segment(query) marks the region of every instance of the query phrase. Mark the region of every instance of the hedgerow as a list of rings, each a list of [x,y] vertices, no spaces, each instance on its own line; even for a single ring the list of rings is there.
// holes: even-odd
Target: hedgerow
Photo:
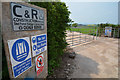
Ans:
[[[64,53],[63,51],[65,48],[67,46],[65,36],[66,38],[66,34],[65,32],[68,27],[69,29],[69,25],[68,24],[71,20],[69,18],[70,11],[68,11],[68,10],[65,3],[61,2],[32,2],[30,3],[40,7],[45,8],[46,8],[47,12],[47,33],[48,37],[47,35],[48,47],[48,69],[49,75],[53,69],[57,66],[59,66],[59,62],[60,62],[59,56],[60,56]]]

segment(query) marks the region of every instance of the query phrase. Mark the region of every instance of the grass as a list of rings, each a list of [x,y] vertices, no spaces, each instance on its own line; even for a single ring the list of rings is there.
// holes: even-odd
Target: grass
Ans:
[[[97,31],[97,29],[84,28],[70,28],[70,31],[74,31],[79,32],[86,34],[88,34],[93,33]]]
[[[83,26],[80,26],[75,28],[71,28],[68,30],[73,31],[80,32],[80,33],[92,35],[96,35],[96,31],[97,31],[96,27]]]

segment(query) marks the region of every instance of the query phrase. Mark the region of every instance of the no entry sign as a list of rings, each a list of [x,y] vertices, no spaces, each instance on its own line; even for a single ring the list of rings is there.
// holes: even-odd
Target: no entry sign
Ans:
[[[30,42],[29,37],[24,37],[26,38],[21,38],[12,40],[8,40],[8,43],[10,55],[12,66],[14,77],[17,77],[18,76],[28,69],[32,66],[31,61],[31,55]]]
[[[36,61],[36,65],[37,77],[43,70],[44,66],[44,62],[43,59],[44,61],[43,57],[44,59],[43,54],[42,54],[40,55],[37,57],[36,56],[35,63]]]

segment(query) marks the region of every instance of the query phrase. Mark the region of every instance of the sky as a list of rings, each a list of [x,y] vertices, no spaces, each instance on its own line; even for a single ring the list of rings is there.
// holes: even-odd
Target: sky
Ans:
[[[68,8],[71,13],[70,17],[75,23],[84,24],[93,24],[106,23],[117,24],[118,22],[118,0],[109,0],[109,3],[108,0],[104,0],[104,2],[102,2],[98,0],[96,0],[96,3],[94,0],[90,1],[92,0],[89,0],[89,3],[88,0],[86,0],[83,2],[80,0],[79,1],[75,0],[74,2],[69,0],[70,1],[66,1],[62,0],[64,2],[65,2],[68,7]]]
[[[60,0],[63,2],[119,2],[120,0]]]

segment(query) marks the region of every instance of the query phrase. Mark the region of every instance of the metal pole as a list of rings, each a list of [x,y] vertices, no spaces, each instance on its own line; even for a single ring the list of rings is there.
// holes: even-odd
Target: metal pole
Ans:
[[[95,40],[95,29],[92,31],[94,31],[93,35]]]
[[[98,28],[97,26],[96,37],[96,41],[97,39],[98,32]]]
[[[118,28],[118,36],[119,34],[119,32],[120,28]],[[120,36],[117,37],[119,38]]]
[[[85,44],[86,42],[86,33],[85,35]],[[86,31],[85,30],[85,32],[86,32]]]
[[[70,38],[71,36],[71,41],[72,43],[72,37],[73,39],[72,34],[72,29],[71,31]],[[71,45],[72,45],[73,44],[71,44]]]
[[[72,30],[72,32],[72,47],[73,45],[73,36],[74,34]]]
[[[85,44],[86,42],[86,33],[85,35]]]
[[[105,33],[104,32],[105,28],[103,28],[103,38],[105,35],[104,36]]]
[[[92,30],[93,34],[93,41],[94,39],[94,30]]]
[[[81,37],[82,32],[80,30],[80,44],[82,41],[82,35]]]
[[[118,29],[118,39],[119,37],[119,27]]]
[[[90,31],[92,30],[89,30],[89,42],[90,40],[90,35],[91,37]]]
[[[101,33],[101,28],[99,28],[99,38],[101,34],[100,31]]]
[[[115,39],[115,27],[114,29],[114,35],[113,35]]]
[[[80,43],[80,39],[81,35],[80,37],[80,31],[79,34],[79,45]]]

